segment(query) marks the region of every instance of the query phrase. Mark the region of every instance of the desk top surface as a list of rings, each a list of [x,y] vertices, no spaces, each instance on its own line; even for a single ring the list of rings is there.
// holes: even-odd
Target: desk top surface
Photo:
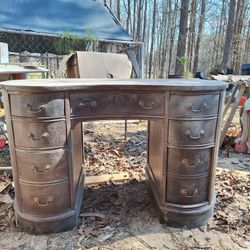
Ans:
[[[182,79],[128,79],[124,80],[118,79],[43,79],[39,80],[25,80],[5,81],[0,83],[0,87],[7,90],[11,90],[35,92],[57,91],[86,90],[92,90],[96,91],[101,90],[108,90],[112,91],[119,90],[174,90],[188,90],[192,91],[217,90],[222,90],[227,87],[227,83],[221,81],[193,79],[186,80]]]
[[[25,67],[18,65],[3,64],[1,65],[0,66],[0,75],[11,74],[29,73],[37,73],[48,72],[48,70],[41,67],[30,67],[32,68]]]

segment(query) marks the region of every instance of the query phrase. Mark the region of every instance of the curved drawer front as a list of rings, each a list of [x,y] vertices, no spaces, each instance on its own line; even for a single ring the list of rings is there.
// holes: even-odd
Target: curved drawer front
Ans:
[[[22,203],[21,208],[24,212],[35,215],[52,215],[61,213],[66,211],[70,209],[70,202],[69,181],[56,184],[50,185],[36,185],[20,184],[21,194],[21,199]]]
[[[15,137],[15,145],[19,147],[41,148],[44,147],[58,147],[66,145],[66,126],[65,121],[41,122],[40,123],[20,121],[13,121],[13,125]]]
[[[187,205],[200,203],[208,201],[208,178],[207,176],[199,177],[178,177],[170,175],[167,177],[166,196],[167,194],[166,201],[170,203],[171,203]]]
[[[160,116],[164,114],[164,100],[165,96],[162,94],[101,94],[97,94],[92,93],[88,94],[71,94],[71,101],[72,115],[79,116],[92,116],[97,115],[97,116],[117,114],[117,115],[124,114],[141,115],[145,115]]]
[[[218,112],[219,105],[219,94],[215,95],[195,95],[191,96],[179,95],[171,95],[170,104],[170,116],[175,117],[190,117],[195,116],[193,117],[200,116],[202,117],[207,116],[217,116]]]
[[[19,177],[21,181],[34,182],[43,182],[56,181],[68,179],[68,152],[62,149],[57,150],[53,150],[45,152],[41,151],[25,151],[17,150],[16,152],[18,172],[19,172]]]
[[[211,120],[190,121],[176,120],[171,120],[169,124],[169,137],[168,141],[170,145],[201,145],[214,143],[215,139],[216,125],[216,119]]]
[[[169,148],[168,155],[168,172],[178,174],[188,175],[209,173],[208,172],[211,164],[211,149],[191,149],[193,150],[186,149],[182,149],[174,148],[176,149]]]
[[[60,117],[65,115],[64,102],[64,95],[60,94],[54,95],[47,94],[45,95],[11,95],[10,97],[11,109],[11,113],[13,116],[30,117]]]

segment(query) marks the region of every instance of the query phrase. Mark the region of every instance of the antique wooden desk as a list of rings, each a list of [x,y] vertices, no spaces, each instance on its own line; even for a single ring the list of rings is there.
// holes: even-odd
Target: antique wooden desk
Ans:
[[[66,80],[31,80],[9,81],[1,83],[4,98],[16,196],[14,205],[18,222],[22,230],[35,234],[59,232],[72,229],[78,224],[78,219],[84,186],[84,171],[82,133],[81,122],[94,120],[115,119],[144,119],[149,120],[148,137],[148,166],[146,171],[155,202],[159,210],[160,218],[168,224],[178,227],[196,227],[206,223],[211,216],[215,200],[214,185],[221,116],[226,84],[216,81],[182,80],[178,79],[166,80],[107,80],[70,79]]]

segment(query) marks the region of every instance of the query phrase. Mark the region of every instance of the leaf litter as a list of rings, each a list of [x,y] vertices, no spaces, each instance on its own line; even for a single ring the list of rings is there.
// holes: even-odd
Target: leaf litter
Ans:
[[[147,142],[146,123],[136,124],[137,130],[140,128],[139,132],[128,132],[128,138],[124,141],[124,132],[119,127],[119,133],[112,131],[113,124],[98,124],[97,128],[91,127],[85,130],[84,141],[85,150],[84,153],[84,161],[87,176],[99,175],[123,172],[127,172],[131,178],[118,184],[111,181],[102,184],[86,187],[80,216],[81,222],[79,226],[76,230],[77,246],[81,249],[86,249],[116,240],[120,237],[127,237],[133,233],[129,231],[130,224],[139,218],[140,219],[149,223],[157,218],[157,213],[152,205],[145,179],[145,175],[144,168],[147,162]],[[217,197],[213,219],[208,224],[201,227],[199,231],[206,233],[212,230],[219,231],[231,235],[232,241],[242,248],[246,248],[245,241],[249,243],[250,219],[250,180],[249,170],[244,172],[228,169],[226,165],[222,168],[217,169],[216,190]],[[14,192],[12,175],[6,172],[0,172],[0,231],[7,231],[17,233],[20,231],[16,225],[13,204]],[[247,160],[243,160],[242,162],[238,161],[234,166],[246,164]],[[220,152],[220,161],[228,157]],[[148,245],[146,248],[154,248],[149,244],[144,241],[144,247]]]

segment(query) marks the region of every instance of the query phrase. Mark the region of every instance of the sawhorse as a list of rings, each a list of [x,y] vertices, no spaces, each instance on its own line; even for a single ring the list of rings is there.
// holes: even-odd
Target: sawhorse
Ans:
[[[235,82],[235,87],[233,90],[232,94],[227,102],[226,106],[225,106],[223,114],[223,118],[224,118],[231,104],[233,103],[233,104],[232,108],[229,114],[226,122],[221,132],[220,141],[220,147],[221,147],[225,138],[227,132],[232,122],[234,116],[236,112],[239,105],[240,101],[242,97],[245,93],[248,95],[250,94],[250,82],[246,81],[240,81],[236,83]]]

